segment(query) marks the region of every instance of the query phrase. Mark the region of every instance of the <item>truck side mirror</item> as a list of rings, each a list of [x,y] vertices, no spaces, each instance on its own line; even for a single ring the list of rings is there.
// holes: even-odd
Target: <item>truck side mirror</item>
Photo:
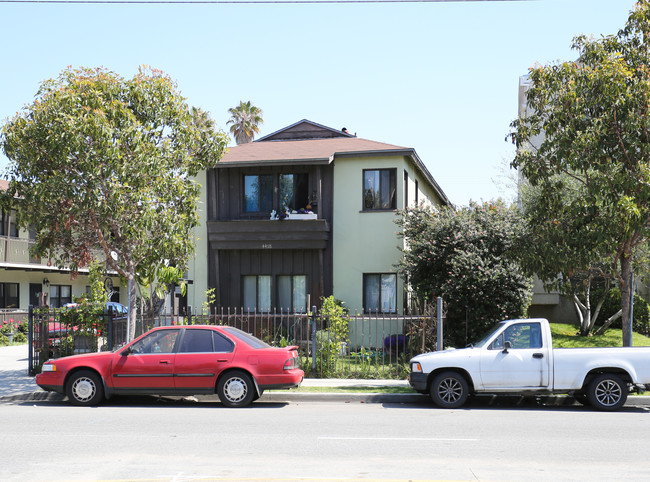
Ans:
[[[505,341],[504,344],[504,348],[502,352],[502,353],[506,354],[509,353],[508,349],[512,349],[512,343],[509,341]]]

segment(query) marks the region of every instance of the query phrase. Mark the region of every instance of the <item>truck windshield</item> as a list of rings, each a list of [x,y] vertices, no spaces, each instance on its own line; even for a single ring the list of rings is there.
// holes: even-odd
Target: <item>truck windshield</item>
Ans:
[[[472,346],[480,348],[483,347],[496,331],[501,329],[505,322],[506,321],[503,321],[494,326],[491,330],[478,341],[472,344]]]

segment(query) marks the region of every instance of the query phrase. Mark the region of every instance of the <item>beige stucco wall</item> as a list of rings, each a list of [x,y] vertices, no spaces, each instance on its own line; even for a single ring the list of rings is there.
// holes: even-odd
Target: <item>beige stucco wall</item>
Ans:
[[[204,302],[206,301],[206,292],[208,288],[208,254],[207,231],[207,193],[206,184],[207,174],[205,170],[199,173],[195,180],[202,185],[198,209],[200,218],[199,225],[194,229],[195,243],[195,255],[188,261],[188,278],[194,282],[188,286],[187,297],[188,295],[188,306],[191,306],[193,310],[201,310]]]
[[[362,212],[363,169],[374,169],[397,168],[397,208],[403,208],[403,173],[405,162],[403,157],[368,157],[366,158],[344,158],[335,160],[334,169],[334,177],[335,195],[333,211],[333,285],[334,297],[346,301],[346,306],[352,310],[361,312],[363,308],[363,273],[386,273],[395,272],[395,266],[401,255],[397,247],[402,245],[402,241],[397,236],[398,226],[394,223],[396,216],[393,211],[369,212]],[[397,307],[400,311],[403,303],[403,282],[398,276],[397,299]]]

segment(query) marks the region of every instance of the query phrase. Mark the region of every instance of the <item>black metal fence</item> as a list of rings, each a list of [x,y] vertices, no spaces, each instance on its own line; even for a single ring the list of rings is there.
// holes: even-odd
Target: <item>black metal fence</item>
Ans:
[[[138,316],[136,322],[136,336],[156,326],[199,324],[233,326],[253,335],[273,346],[297,346],[301,357],[302,367],[309,376],[347,378],[404,378],[408,372],[408,362],[411,357],[435,347],[435,320],[429,316],[415,315],[408,316],[378,313],[346,315],[342,319],[329,317],[313,309],[311,313],[292,313],[280,311],[260,313],[237,309],[225,309],[207,312],[190,310],[184,315]],[[33,309],[30,313],[30,373],[38,373],[43,362],[50,358],[91,351],[111,350],[123,345],[127,339],[126,319],[103,314],[94,328],[81,330],[62,319],[61,314],[53,311],[41,312]]]

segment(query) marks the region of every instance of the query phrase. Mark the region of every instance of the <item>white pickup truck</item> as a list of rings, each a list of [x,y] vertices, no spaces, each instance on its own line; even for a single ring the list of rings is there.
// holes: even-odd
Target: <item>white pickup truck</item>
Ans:
[[[629,390],[643,391],[650,382],[650,347],[608,348],[570,348],[553,349],[550,327],[547,319],[522,319],[502,321],[483,339],[464,349],[452,349],[418,355],[410,360],[409,382],[416,391],[430,395],[435,404],[444,408],[456,408],[463,405],[470,394],[516,394],[525,395],[548,394],[572,394],[580,403],[588,403],[600,410],[616,410],[625,404]]]

